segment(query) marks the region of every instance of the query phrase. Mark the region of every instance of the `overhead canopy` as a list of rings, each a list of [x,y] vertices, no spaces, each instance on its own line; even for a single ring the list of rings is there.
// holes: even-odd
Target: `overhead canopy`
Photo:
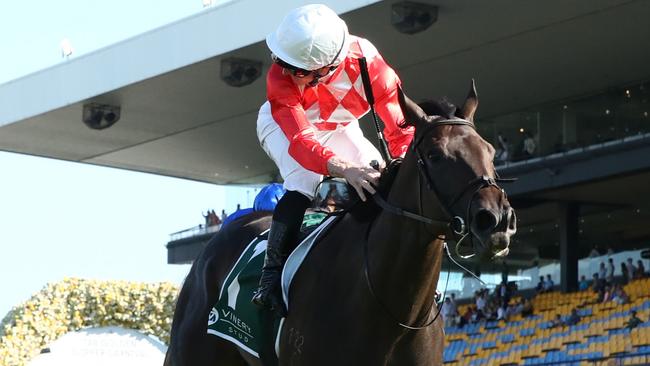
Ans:
[[[270,64],[269,52],[262,40],[296,4],[288,1],[263,2],[244,0],[217,7],[87,55],[76,58],[0,86],[0,150],[11,151],[79,162],[123,168],[221,184],[260,183],[276,179],[276,168],[258,145],[255,130],[257,109],[265,100],[264,76],[244,88],[230,87],[220,79],[220,60],[229,57],[242,57],[263,62],[265,74]],[[483,2],[451,0],[429,1],[439,7],[437,23],[414,36],[400,33],[391,26],[391,1],[338,0],[328,2],[348,22],[351,33],[371,39],[401,76],[406,92],[414,99],[446,94],[456,101],[465,95],[470,78],[476,78],[481,102],[477,119],[503,114],[546,102],[595,92],[611,86],[634,82],[648,77],[650,28],[647,24],[650,1],[531,1],[507,0]],[[81,121],[83,104],[90,102],[121,105],[121,119],[112,127],[100,131],[88,129]]]

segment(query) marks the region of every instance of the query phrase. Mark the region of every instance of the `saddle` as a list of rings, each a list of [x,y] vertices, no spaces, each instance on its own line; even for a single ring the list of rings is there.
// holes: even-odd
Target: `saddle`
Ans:
[[[378,208],[371,199],[366,202],[361,201],[355,189],[342,178],[327,177],[318,185],[312,207],[315,211],[335,215],[340,215],[349,212],[362,221],[372,218],[378,212]],[[402,162],[402,158],[398,158],[391,161],[383,171],[376,189],[377,193],[383,196],[387,195],[396,177]]]

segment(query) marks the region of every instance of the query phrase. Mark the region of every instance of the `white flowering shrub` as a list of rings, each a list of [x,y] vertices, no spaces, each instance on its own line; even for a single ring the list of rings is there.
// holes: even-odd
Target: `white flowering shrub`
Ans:
[[[179,288],[172,283],[141,283],[122,281],[101,281],[70,278],[54,284],[49,284],[23,304],[14,307],[0,323],[0,366],[24,366],[45,347],[66,333],[89,327],[117,326],[137,330],[145,334],[156,336],[168,345],[174,308]]]

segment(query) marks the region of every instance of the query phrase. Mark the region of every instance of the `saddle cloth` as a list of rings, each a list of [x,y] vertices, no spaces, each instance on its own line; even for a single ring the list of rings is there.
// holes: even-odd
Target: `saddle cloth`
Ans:
[[[260,359],[260,350],[265,346],[265,342],[275,340],[274,345],[276,358],[278,354],[280,330],[284,319],[274,319],[273,329],[264,329],[266,323],[261,310],[250,301],[258,285],[267,245],[267,231],[258,236],[247,246],[226,277],[217,302],[213,307],[208,318],[208,333],[232,342],[243,350]],[[303,228],[311,226],[312,231],[307,236],[297,247],[288,258],[282,273],[282,286],[283,298],[288,309],[288,291],[293,277],[321,233],[335,221],[337,217],[333,216],[325,218],[325,214],[307,214],[303,223]]]

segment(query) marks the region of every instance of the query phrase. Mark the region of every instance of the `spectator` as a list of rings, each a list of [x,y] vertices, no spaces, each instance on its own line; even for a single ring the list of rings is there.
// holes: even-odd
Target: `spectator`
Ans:
[[[475,302],[477,311],[483,312],[486,308],[487,304],[487,296],[485,292],[480,292],[476,295],[476,299]]]
[[[627,259],[627,265],[626,263],[628,274],[628,279],[631,280],[635,278],[636,267],[634,266],[632,257]]]
[[[509,159],[509,150],[510,150],[508,141],[499,131],[497,138],[497,147],[495,157],[496,162],[497,160],[497,164],[501,162],[507,162]]]
[[[536,291],[537,293],[541,293],[544,292],[545,286],[544,276],[540,276],[540,279],[536,287]]]
[[[613,300],[613,287],[609,285],[605,285],[604,291],[602,293],[602,297],[599,292],[599,300],[604,303],[605,302],[607,302]]]
[[[599,273],[599,278],[606,279],[607,277],[607,270],[604,262],[601,262],[600,265],[598,275]]]
[[[446,297],[444,301],[442,306],[441,311],[444,321],[445,327],[450,327],[454,325],[455,313],[453,307],[453,305],[448,297]]]
[[[614,263],[613,258],[610,257],[608,260],[607,270],[606,277],[605,277],[607,282],[612,283],[614,282],[614,275],[615,267]]]
[[[552,279],[550,274],[547,274],[547,278],[544,284],[544,288],[545,292],[548,292],[553,291],[554,283]]]
[[[556,314],[556,315],[555,319],[550,322],[549,327],[550,328],[560,327],[564,325],[564,322],[563,322],[560,314]]]
[[[638,260],[637,263],[637,265],[635,273],[635,278],[639,279],[645,277],[645,269],[642,260]]]
[[[637,313],[634,309],[630,311],[631,316],[625,324],[625,328],[630,329],[632,329],[636,327],[643,322],[640,318],[637,317]]]
[[[460,318],[458,323],[458,327],[462,328],[465,324],[469,324],[474,317],[474,313],[475,311],[473,307],[472,306],[468,306],[466,310]]]
[[[614,288],[611,300],[616,302],[621,305],[624,304],[628,303],[630,301],[629,297],[622,287],[623,286],[617,285],[615,285]]]
[[[604,291],[605,285],[605,281],[599,277],[600,276],[596,273],[593,274],[592,290],[595,292],[600,292]]]
[[[534,311],[534,309],[532,303],[529,299],[524,299],[523,302],[522,310],[521,311],[522,317],[527,317],[533,315]]]
[[[480,312],[486,320],[491,320],[495,318],[496,318],[496,308],[494,302],[488,296],[487,289],[486,291],[482,293],[482,295],[485,301],[485,305],[483,309]]]
[[[503,303],[501,303],[498,307],[497,311],[497,315],[496,319],[499,320],[503,320],[507,321],[508,320],[507,309],[507,305]]]
[[[528,159],[534,156],[536,148],[536,144],[534,139],[531,133],[526,131],[525,136],[523,143],[523,148],[522,155],[524,159]]]
[[[225,221],[228,216],[226,212],[225,213],[225,209],[222,209],[221,216],[222,223],[224,221]]]
[[[519,314],[523,313],[525,307],[526,301],[524,298],[520,298],[518,303],[516,305],[514,311],[515,314]]]
[[[459,314],[458,309],[458,305],[456,301],[456,297],[455,293],[451,293],[451,295],[450,302],[451,302],[454,313],[454,316],[458,316]]]
[[[503,306],[507,307],[510,301],[510,299],[512,295],[512,291],[509,286],[507,282],[503,281],[495,290],[495,294],[498,295],[499,300],[502,302]]]
[[[215,212],[214,210],[210,210],[208,214],[208,219],[209,221],[208,226],[214,226],[221,225],[222,223],[221,219],[219,217]]]
[[[480,310],[476,309],[472,314],[470,321],[472,323],[477,323],[484,319],[485,319],[485,317],[484,313]]]
[[[592,287],[593,291],[597,293],[597,297],[596,302],[599,303],[605,301],[607,293],[607,284],[604,280],[604,279],[599,278],[597,272],[594,276],[593,283]]]
[[[584,291],[588,289],[589,287],[589,282],[584,275],[582,275],[579,284],[579,291]]]
[[[520,302],[510,304],[507,308],[506,312],[506,316],[509,318],[518,314],[520,314],[523,309],[523,299],[519,301]]]
[[[630,281],[630,277],[628,277],[629,272],[625,263],[626,262],[621,262],[622,281],[623,286],[624,285],[626,284]]]
[[[572,326],[577,324],[580,322],[581,318],[578,314],[577,311],[578,310],[574,308],[571,310],[571,314],[567,320],[565,324],[568,326]]]
[[[596,246],[594,245],[589,254],[589,258],[592,258],[600,256],[600,255],[599,251],[598,251]]]
[[[613,248],[612,250],[611,246],[608,245],[606,251],[606,255],[611,255],[615,254]]]
[[[202,215],[204,218],[204,222],[206,227],[210,226],[210,210],[208,210],[206,214],[202,214]]]

